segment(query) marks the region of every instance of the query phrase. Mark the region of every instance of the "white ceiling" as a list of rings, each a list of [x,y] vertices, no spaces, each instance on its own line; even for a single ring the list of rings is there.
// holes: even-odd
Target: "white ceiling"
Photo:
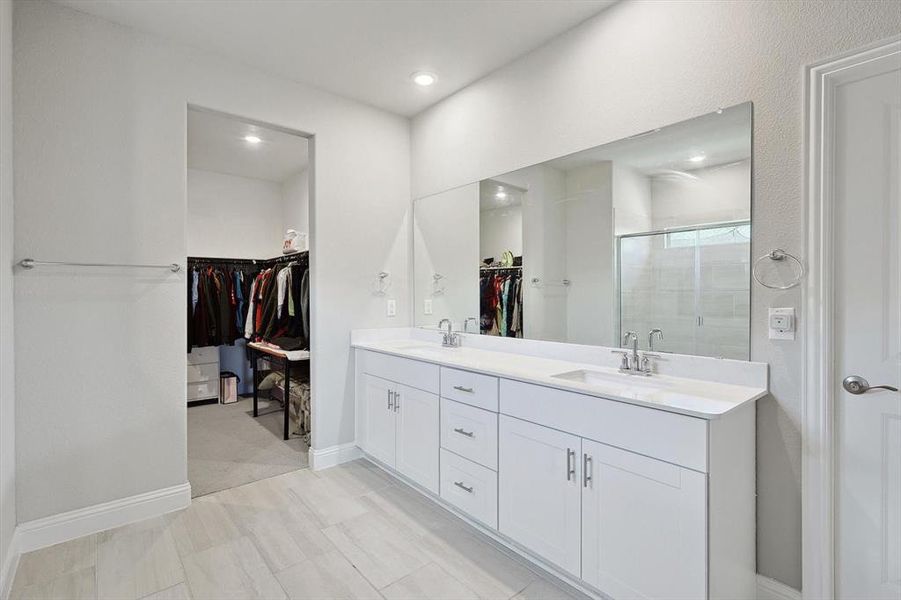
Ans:
[[[249,124],[220,114],[192,109],[188,111],[188,139],[187,162],[188,168],[266,180],[281,183],[308,165],[308,142],[306,138]],[[252,145],[243,139],[248,135],[258,136],[263,141]]]
[[[614,3],[616,0],[342,0],[196,0],[55,0],[74,9],[226,56],[236,61],[404,115],[413,115],[501,66],[534,49]],[[437,73],[439,82],[428,88],[416,87],[408,77],[419,69]]]

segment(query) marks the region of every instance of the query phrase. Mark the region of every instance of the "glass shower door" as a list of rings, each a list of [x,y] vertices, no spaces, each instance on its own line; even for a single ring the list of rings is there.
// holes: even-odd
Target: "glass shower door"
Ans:
[[[647,348],[647,333],[657,327],[664,332],[664,340],[655,343],[655,349],[674,353],[748,360],[749,351],[750,224],[746,223],[730,224],[624,236],[619,238],[619,246],[620,336],[628,330],[638,333],[640,348]]]
[[[664,332],[664,340],[655,342],[656,349],[681,354],[695,354],[697,328],[696,324],[697,282],[695,247],[691,245],[669,245],[665,234],[622,236],[619,243],[620,301],[620,338],[627,330],[638,333],[639,347],[647,350],[649,330],[660,327]]]

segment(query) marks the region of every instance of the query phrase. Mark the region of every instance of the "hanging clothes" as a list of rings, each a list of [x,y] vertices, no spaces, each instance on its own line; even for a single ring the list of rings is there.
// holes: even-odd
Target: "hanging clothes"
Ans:
[[[480,329],[483,334],[505,337],[522,337],[523,308],[522,303],[522,268],[498,269],[482,268],[480,275]]]
[[[256,269],[251,265],[243,267],[209,264],[194,264],[188,272],[189,277],[188,286],[188,348],[208,346],[231,345],[243,335],[243,324],[246,319],[243,284],[256,274]]]
[[[272,343],[278,338],[280,347],[288,347],[292,350],[309,348],[309,282],[308,253],[293,254],[288,260],[278,259],[255,261],[244,259],[189,259],[187,294],[188,332],[188,352],[192,347],[230,345],[241,338]]]

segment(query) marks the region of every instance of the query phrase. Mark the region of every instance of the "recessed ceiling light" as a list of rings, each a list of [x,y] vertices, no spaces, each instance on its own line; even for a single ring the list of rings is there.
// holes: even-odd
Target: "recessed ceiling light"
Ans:
[[[260,137],[253,135],[248,135],[244,137],[245,141],[251,144],[258,144],[262,141]]]
[[[698,155],[691,156],[689,159],[690,162],[692,162],[696,163],[704,161],[707,157],[703,154],[696,154]]]
[[[506,192],[500,191],[495,194],[496,199],[502,200],[506,198],[507,196]]]
[[[425,87],[433,85],[437,80],[437,76],[433,73],[421,71],[422,72],[416,72],[411,75],[413,82],[420,86]]]

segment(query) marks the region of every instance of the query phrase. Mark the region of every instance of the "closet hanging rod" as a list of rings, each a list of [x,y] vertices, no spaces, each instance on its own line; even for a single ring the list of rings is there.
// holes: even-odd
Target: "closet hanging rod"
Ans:
[[[188,256],[187,260],[189,264],[209,264],[220,265],[224,264],[233,265],[258,265],[263,266],[280,263],[297,261],[302,262],[309,260],[308,250],[280,256],[274,258],[260,259],[213,257],[202,257]]]
[[[167,269],[177,273],[181,268],[178,263],[165,264],[140,264],[118,263],[91,263],[35,260],[31,258],[25,258],[18,262],[19,266],[25,269],[32,269],[37,266],[65,266],[88,267],[140,268]]]

